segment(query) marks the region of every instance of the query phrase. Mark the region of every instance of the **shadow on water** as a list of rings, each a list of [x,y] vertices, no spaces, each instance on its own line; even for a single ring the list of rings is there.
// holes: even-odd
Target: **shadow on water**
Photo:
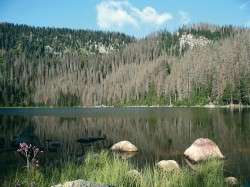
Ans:
[[[249,109],[235,110],[226,109],[184,108],[102,108],[98,109],[42,109],[40,114],[38,109],[26,110],[26,114],[22,109],[20,113],[16,110],[12,113],[0,115],[0,136],[5,148],[9,145],[18,145],[21,139],[30,139],[29,142],[45,148],[42,157],[42,163],[48,165],[68,155],[81,156],[85,154],[88,150],[95,151],[102,149],[108,149],[115,143],[122,140],[127,140],[131,142],[139,148],[139,152],[135,155],[123,155],[124,158],[128,157],[133,162],[142,167],[146,162],[152,165],[161,160],[174,159],[181,165],[186,165],[182,156],[185,150],[198,138],[209,138],[215,142],[220,148],[222,152],[229,160],[225,167],[228,175],[248,177],[250,170],[249,156],[250,154],[250,113]],[[17,154],[12,149],[12,152],[0,154],[1,160],[10,160],[18,162]],[[8,161],[6,165],[1,165],[1,171],[6,171],[10,164]]]
[[[39,150],[44,150],[44,149],[41,145],[39,138],[33,133],[35,133],[34,130],[34,126],[28,126],[26,127],[16,136],[14,138],[11,142],[11,146],[15,148],[16,149],[18,149],[20,147],[20,143],[26,143],[28,145],[36,146],[34,147],[41,149]]]

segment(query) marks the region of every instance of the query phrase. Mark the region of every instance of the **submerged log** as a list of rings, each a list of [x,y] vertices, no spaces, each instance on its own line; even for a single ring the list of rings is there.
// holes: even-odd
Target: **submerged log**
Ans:
[[[186,149],[184,153],[184,157],[188,159],[193,163],[196,163],[200,161],[205,161],[212,158],[225,159],[225,158],[224,154],[223,156],[219,148],[212,140],[205,138],[199,138],[187,149]]]

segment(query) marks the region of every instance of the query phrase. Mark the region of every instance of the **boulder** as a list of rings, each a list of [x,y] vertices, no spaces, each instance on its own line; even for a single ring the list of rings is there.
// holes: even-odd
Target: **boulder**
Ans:
[[[11,140],[11,146],[17,149],[20,147],[20,143],[27,143],[25,144],[29,145],[36,146],[34,147],[41,149],[39,150],[44,150],[44,149],[41,145],[39,138],[34,133],[35,131],[34,126],[27,126],[27,127],[23,129],[23,131],[18,134],[20,135],[15,136],[13,140]]]
[[[142,176],[140,172],[136,170],[131,170],[129,171],[128,172],[128,176],[133,180],[138,181],[142,180]]]
[[[233,177],[228,177],[224,179],[224,180],[226,184],[231,186],[238,185],[239,185],[239,182],[237,178]]]
[[[115,144],[111,147],[111,150],[114,151],[134,152],[138,151],[137,147],[132,144],[131,142],[124,140],[125,141],[121,141]]]
[[[179,164],[175,161],[173,160],[163,160],[159,162],[155,165],[159,168],[159,169],[165,172],[171,172],[175,170],[180,170]]]
[[[191,162],[196,163],[200,161],[205,161],[212,158],[225,159],[225,157],[221,152],[217,145],[212,141],[210,139],[204,138],[199,138],[187,149],[186,149],[184,153],[184,157],[190,160]]]

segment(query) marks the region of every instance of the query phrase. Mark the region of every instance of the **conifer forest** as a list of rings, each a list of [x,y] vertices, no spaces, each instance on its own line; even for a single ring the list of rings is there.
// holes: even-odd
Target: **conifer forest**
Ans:
[[[173,105],[177,106],[182,105],[188,106],[203,105],[210,103],[221,105],[234,104],[250,105],[250,28],[236,27],[230,25],[220,26],[202,23],[183,27],[173,32],[161,30],[139,39],[116,32],[110,32],[86,30],[78,30],[58,28],[34,27],[9,23],[0,23],[0,107],[54,106],[78,106],[82,107],[101,106],[130,106],[155,105],[164,106]]]

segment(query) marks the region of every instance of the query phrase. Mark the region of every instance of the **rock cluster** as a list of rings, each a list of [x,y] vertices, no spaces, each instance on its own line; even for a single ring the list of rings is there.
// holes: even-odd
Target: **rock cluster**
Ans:
[[[211,140],[206,138],[200,138],[193,142],[193,143],[184,153],[184,157],[188,159],[191,163],[189,164],[194,165],[195,165],[201,161],[205,161],[210,159],[213,158],[224,159],[225,157],[221,152],[217,145]],[[94,183],[80,179],[79,180],[67,182],[63,184],[59,184],[51,187],[111,187],[110,185]],[[179,164],[176,161],[172,160],[162,160],[156,164],[156,166],[160,171],[170,173],[174,171],[181,171]],[[134,146],[131,142],[124,140],[113,145],[111,148],[112,151],[118,151],[130,153],[138,151],[137,147]],[[128,173],[130,177],[133,177],[130,179],[137,180],[141,180],[142,178],[141,173],[136,170],[130,170]],[[227,177],[224,182],[228,185],[237,185],[240,183],[239,182],[236,178],[232,177]]]

